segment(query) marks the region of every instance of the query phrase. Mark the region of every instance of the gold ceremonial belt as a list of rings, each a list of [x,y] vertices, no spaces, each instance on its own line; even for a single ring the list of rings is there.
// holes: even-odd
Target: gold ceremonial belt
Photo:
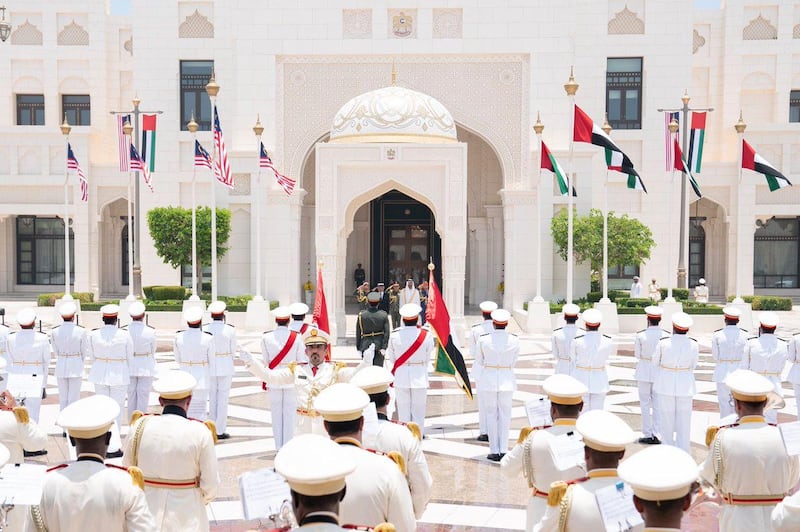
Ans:
[[[409,366],[423,366],[427,364],[424,362],[407,362],[402,365]]]
[[[95,357],[94,361],[101,361],[109,363],[122,363],[126,362],[126,359],[122,358],[111,358],[99,357]]]
[[[721,493],[722,498],[728,505],[757,506],[773,506],[778,503],[783,501],[784,495],[738,495]]]
[[[682,368],[678,367],[672,368],[674,367],[668,367],[661,365],[660,364],[660,369],[677,372],[688,372],[693,371],[689,368]]]
[[[381,335],[385,334],[381,331],[382,332],[363,333],[360,335],[363,337],[369,337]]]
[[[509,369],[513,368],[511,366],[491,365],[485,365],[482,367],[486,368],[497,369]]]
[[[297,408],[296,411],[297,414],[310,417],[317,417],[321,415],[317,412],[318,411],[301,408]]]
[[[550,493],[546,492],[540,490],[535,486],[534,485],[531,489],[531,496],[534,497],[547,498],[549,494]]]
[[[145,477],[144,480],[145,485],[156,488],[175,489],[191,489],[198,488],[200,484],[198,479],[200,478],[184,480],[176,480],[155,478]]]
[[[150,356],[151,353],[147,352],[143,353],[134,353],[134,357],[145,357]]]
[[[576,366],[576,369],[579,369],[587,371],[603,371],[606,369],[605,366],[601,367],[594,367]]]
[[[216,353],[216,356],[227,356],[231,355],[231,352],[225,352],[221,353]]]
[[[40,361],[36,362],[20,361],[12,361],[13,366],[14,365],[29,366],[41,366],[44,364]]]
[[[72,358],[79,357],[82,355],[79,353],[71,353],[67,354],[59,354],[58,356],[61,358]]]
[[[204,366],[208,365],[208,361],[183,361],[179,363],[180,365],[197,366]]]
[[[763,376],[780,376],[781,374],[781,372],[769,372],[763,371],[765,372],[759,371],[757,371],[755,372]]]

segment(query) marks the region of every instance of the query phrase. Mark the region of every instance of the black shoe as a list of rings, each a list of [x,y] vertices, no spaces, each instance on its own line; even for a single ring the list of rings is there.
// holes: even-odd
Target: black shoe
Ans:
[[[650,439],[650,444],[657,445],[661,444],[661,442],[656,436],[652,436]]]
[[[493,453],[488,455],[487,454],[487,459],[491,461],[498,462],[501,460],[501,456],[502,455]]]
[[[43,449],[42,450],[34,451],[24,451],[24,457],[30,457],[43,456],[48,454],[47,450]]]
[[[119,458],[123,456],[123,451],[121,450],[116,450],[118,451],[111,452],[107,452],[106,454],[106,458]]]
[[[65,431],[63,432],[62,433],[62,437],[67,437],[67,435]]]
[[[223,434],[218,434],[217,437],[218,440],[223,440],[228,439],[231,437],[229,433],[221,433]]]
[[[500,453],[500,456],[499,454],[501,461],[502,459],[506,454],[507,453]]]
[[[475,439],[478,441],[484,442],[488,442],[489,440],[489,438],[487,434],[481,434]]]

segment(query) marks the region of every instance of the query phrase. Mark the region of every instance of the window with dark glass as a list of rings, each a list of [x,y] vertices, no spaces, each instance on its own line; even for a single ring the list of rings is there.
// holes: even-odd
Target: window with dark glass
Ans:
[[[610,125],[615,129],[641,129],[642,91],[642,58],[607,58],[606,108]]]
[[[45,125],[44,95],[24,94],[16,94],[17,125]]]
[[[800,123],[800,90],[792,90],[790,93],[789,122],[794,123]]]
[[[16,234],[17,254],[16,258],[17,284],[24,285],[64,285],[64,227],[62,218],[54,217],[19,216],[16,220]],[[74,234],[70,228],[70,255],[72,259],[70,263],[71,282],[74,282]]]
[[[638,265],[628,265],[622,266],[616,265],[618,266],[609,266],[608,275],[609,279],[632,279],[633,276],[638,276],[640,269]]]
[[[798,265],[800,261],[800,218],[777,218],[773,217],[765,221],[759,219],[756,223],[756,230],[754,235],[753,274],[753,283],[755,288],[781,289],[798,287]]]
[[[186,126],[193,114],[199,130],[204,131],[210,131],[212,115],[210,100],[205,88],[211,77],[214,65],[214,61],[181,60],[180,65],[180,82],[181,130],[187,130]]]
[[[210,266],[202,266],[202,279],[198,276],[198,290],[205,292],[210,291],[211,275],[212,271]],[[192,264],[184,264],[181,268],[181,286],[191,289],[192,287]],[[204,286],[209,286],[208,290],[203,289]],[[200,286],[202,282],[203,286]]]
[[[75,126],[87,126],[91,124],[90,101],[90,95],[62,95],[62,109],[61,118],[65,117],[70,125]]]

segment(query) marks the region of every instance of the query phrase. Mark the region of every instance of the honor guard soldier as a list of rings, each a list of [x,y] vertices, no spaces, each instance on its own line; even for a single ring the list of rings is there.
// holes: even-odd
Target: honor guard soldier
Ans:
[[[587,330],[584,334],[576,336],[571,349],[574,362],[574,370],[572,375],[587,386],[588,393],[584,400],[587,410],[603,410],[605,398],[609,388],[607,370],[606,366],[608,359],[616,353],[616,348],[611,338],[599,332],[600,325],[602,320],[602,314],[599,310],[592,308],[585,311],[582,316]]]
[[[793,386],[794,393],[798,414],[798,419],[800,419],[800,334],[795,334],[792,339],[788,342],[787,349],[788,360],[791,364],[791,367],[786,380]]]
[[[694,321],[687,313],[679,312],[672,315],[673,333],[671,337],[661,340],[657,347],[653,362],[657,369],[655,385],[657,416],[659,420],[663,443],[676,446],[689,453],[692,406],[692,399],[696,391],[694,373],[698,361],[699,351],[697,341],[687,334]]]
[[[111,426],[119,415],[119,404],[108,396],[94,395],[75,402],[64,409],[59,415],[57,423],[67,431],[70,439],[76,447],[77,461],[48,469],[39,506],[31,506],[31,517],[28,530],[58,532],[82,532],[89,530],[116,532],[151,532],[158,529],[148,508],[142,488],[142,471],[135,467],[127,468],[105,464],[104,459],[111,437]]]
[[[782,397],[781,380],[781,375],[788,357],[788,351],[787,342],[779,338],[774,334],[780,320],[775,312],[760,312],[759,317],[760,326],[759,336],[748,339],[744,352],[742,367],[753,371],[764,376],[773,383],[775,393]],[[771,423],[777,423],[777,409],[768,408],[765,414],[767,421]]]
[[[229,398],[234,370],[234,356],[239,350],[235,327],[225,322],[226,303],[222,301],[214,301],[208,306],[212,321],[204,326],[203,330],[214,337],[215,355],[209,367],[209,419],[215,422],[218,431],[217,439],[227,439],[231,436],[226,432],[227,424]]]
[[[142,301],[134,301],[127,309],[132,321],[127,327],[128,332],[132,338],[134,349],[133,361],[131,367],[130,383],[128,389],[128,410],[131,414],[135,411],[148,412],[149,397],[156,368],[155,354],[157,345],[155,328],[146,325],[144,320],[146,308]]]
[[[634,355],[637,361],[634,377],[637,381],[641,409],[643,438],[638,439],[641,444],[659,444],[659,425],[655,403],[654,382],[656,378],[656,368],[653,364],[653,359],[658,342],[670,335],[659,327],[662,315],[661,307],[651,305],[645,308],[647,323],[647,328],[637,333],[634,340]]]
[[[387,311],[379,310],[378,306],[381,300],[380,292],[370,292],[367,296],[369,307],[358,314],[356,328],[356,344],[359,351],[363,354],[371,345],[375,345],[375,364],[382,366],[384,361],[384,356],[382,352],[387,347],[391,331],[389,317]]]
[[[271,370],[287,369],[291,363],[306,362],[305,350],[301,335],[288,327],[291,316],[288,307],[278,307],[272,311],[277,326],[274,331],[264,333],[261,342],[261,349],[264,365]],[[273,432],[276,449],[280,450],[284,444],[291,440],[294,434],[295,419],[297,406],[297,394],[293,383],[279,385],[272,385],[268,387]]]
[[[645,531],[681,532],[681,520],[684,514],[691,507],[693,494],[699,486],[697,464],[689,454],[675,447],[661,446],[646,449],[634,455],[620,464],[618,469],[619,477],[633,489],[633,504],[644,520]]]
[[[748,370],[740,369],[728,375],[725,382],[731,391],[738,421],[731,425],[709,428],[705,439],[709,449],[707,457],[700,470],[702,478],[714,486],[722,500],[719,518],[720,530],[728,532],[770,530],[770,516],[773,509],[797,483],[800,478],[800,469],[797,456],[788,456],[779,428],[768,423],[764,416],[765,409],[775,402],[782,403],[782,399],[774,392],[774,384],[763,376]]]
[[[522,428],[517,445],[501,460],[501,469],[507,478],[517,477],[521,472],[532,492],[527,508],[526,531],[530,532],[545,514],[550,486],[553,482],[563,479],[576,479],[584,476],[583,467],[577,466],[562,471],[556,467],[550,447],[556,437],[576,430],[576,421],[583,406],[583,395],[587,393],[587,388],[583,383],[567,375],[558,374],[548,377],[541,386],[551,402],[550,416],[553,421],[552,425]]]
[[[184,318],[189,328],[178,332],[174,341],[174,355],[180,369],[189,373],[196,379],[197,383],[193,390],[191,404],[189,405],[188,416],[202,421],[207,419],[207,406],[209,382],[209,370],[215,357],[215,343],[212,335],[203,331],[201,327],[203,312],[199,307],[190,307],[184,314]]]
[[[388,521],[402,531],[415,531],[416,527],[412,501],[406,479],[402,457],[392,458],[393,452],[388,455],[362,448],[361,438],[364,419],[363,411],[370,401],[368,396],[364,391],[350,383],[337,383],[320,392],[314,401],[314,407],[324,419],[325,429],[331,439],[342,447],[356,464],[356,470],[347,477],[345,496],[340,505],[340,518],[343,523],[375,526]]]
[[[495,309],[491,315],[494,327],[493,332],[480,336],[478,355],[482,369],[480,379],[477,384],[482,393],[486,394],[487,416],[487,424],[490,452],[487,459],[498,463],[507,451],[510,426],[513,393],[516,389],[514,368],[519,352],[519,339],[506,329],[511,314],[505,309]]]
[[[63,320],[62,325],[53,328],[50,333],[51,347],[56,359],[55,374],[57,380],[60,410],[79,399],[81,385],[84,374],[84,353],[86,341],[86,329],[75,323],[76,305],[70,301],[62,303],[58,310]]]
[[[475,381],[476,385],[473,389],[473,395],[477,395],[477,399],[479,422],[479,432],[478,441],[488,442],[487,413],[487,407],[485,404],[485,397],[479,393],[480,391],[477,387],[477,381],[480,379],[481,367],[478,362],[478,358],[477,354],[480,335],[491,333],[494,329],[490,314],[499,307],[492,301],[482,301],[480,305],[483,320],[477,324],[472,326],[470,333],[470,354],[473,358],[472,377]]]
[[[391,372],[395,377],[394,384],[398,419],[403,422],[415,422],[424,435],[424,427],[428,387],[428,370],[431,354],[435,347],[434,335],[427,329],[418,325],[420,306],[416,304],[406,304],[399,310],[404,324],[393,331],[390,337],[386,353],[387,365],[391,365]]]
[[[562,311],[565,322],[564,326],[554,330],[551,343],[552,345],[552,354],[556,364],[555,369],[555,373],[559,374],[572,375],[574,370],[574,360],[572,357],[572,345],[575,337],[585,332],[578,328],[576,323],[579,317],[580,309],[578,305],[570,303],[563,306]]]
[[[41,386],[43,391],[46,381],[51,355],[50,345],[46,335],[34,330],[35,323],[37,316],[35,311],[30,307],[19,311],[16,317],[21,330],[9,335],[7,345],[8,367],[8,374],[16,374],[37,376],[41,381]],[[37,395],[25,398],[25,405],[29,411],[31,418],[38,423],[42,396],[42,392]]]
[[[420,428],[413,423],[394,423],[387,417],[387,407],[389,400],[388,388],[395,379],[384,367],[370,366],[356,373],[350,382],[365,391],[369,396],[371,402],[375,404],[378,420],[377,432],[374,437],[374,446],[376,450],[386,453],[396,451],[403,457],[415,515],[417,519],[421,518],[430,499],[433,480],[425,457],[420,445],[421,435]]]
[[[694,293],[695,301],[699,303],[708,303],[709,290],[707,286],[704,278],[700,278],[697,285],[694,289]]]
[[[203,422],[187,418],[187,411],[192,400],[197,381],[191,374],[178,370],[161,372],[153,385],[163,410],[161,415],[154,414],[136,415],[126,442],[124,465],[140,467],[144,477],[144,488],[148,506],[154,517],[156,526],[153,530],[176,531],[209,531],[206,505],[214,499],[220,482],[217,459],[214,447],[216,430],[212,421]]]
[[[741,312],[737,307],[728,306],[723,309],[725,327],[716,331],[712,336],[711,345],[712,357],[715,364],[713,380],[717,385],[717,394],[721,419],[733,414],[733,402],[730,392],[725,385],[724,381],[728,374],[740,368],[742,364],[742,358],[749,335],[745,330],[738,327]]]
[[[291,314],[292,320],[289,325],[289,329],[296,331],[302,335],[305,335],[311,326],[304,321],[309,309],[308,305],[298,302],[290,305],[289,310]]]
[[[577,532],[601,531],[606,529],[595,494],[600,489],[616,485],[620,480],[617,472],[617,468],[625,453],[626,446],[634,442],[637,437],[632,429],[619,417],[609,412],[600,409],[583,413],[578,419],[576,425],[577,430],[583,437],[587,476],[570,482],[558,481],[551,485],[548,497],[546,514],[533,530],[540,531],[554,531]]]

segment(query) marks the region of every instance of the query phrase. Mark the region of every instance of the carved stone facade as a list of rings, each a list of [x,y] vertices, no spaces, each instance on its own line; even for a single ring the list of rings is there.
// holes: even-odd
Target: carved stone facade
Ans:
[[[693,29],[693,54],[697,53],[699,49],[705,45],[706,41],[705,37],[703,37],[697,29]]]
[[[440,39],[458,39],[462,38],[463,30],[463,9],[459,8],[435,8],[432,10],[433,18],[433,38]]]
[[[57,41],[58,45],[73,46],[89,46],[89,33],[81,26],[73,20],[68,24],[59,32]]]
[[[623,10],[617,13],[608,23],[608,34],[612,35],[635,34],[645,34],[645,23],[637,14],[629,9],[626,4]]]
[[[42,45],[43,39],[43,34],[37,27],[28,20],[26,20],[23,24],[19,25],[11,34],[11,44],[18,45]]]
[[[178,31],[179,38],[191,38],[210,39],[214,37],[214,26],[207,16],[200,13],[198,9],[195,9],[194,12],[187,16],[180,25]]]
[[[372,37],[372,9],[342,9],[342,22],[343,38],[350,39],[368,39]]]
[[[770,21],[759,14],[756,18],[752,19],[748,25],[744,27],[742,34],[743,40],[772,40],[777,39],[777,29]]]

